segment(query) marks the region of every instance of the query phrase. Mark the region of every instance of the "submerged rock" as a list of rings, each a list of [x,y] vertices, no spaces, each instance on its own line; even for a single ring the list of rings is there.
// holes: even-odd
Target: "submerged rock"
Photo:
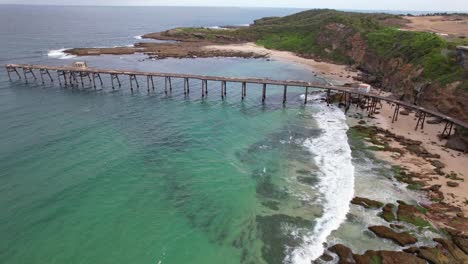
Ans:
[[[341,244],[337,244],[329,248],[330,251],[338,255],[339,259],[338,264],[355,264],[356,262],[353,257],[353,254],[351,250],[347,247]]]
[[[413,236],[406,232],[396,232],[390,228],[385,226],[372,226],[368,228],[378,236],[382,238],[390,239],[397,243],[401,246],[405,246],[411,244],[417,243],[417,239]]]
[[[387,204],[382,208],[382,212],[378,215],[388,222],[391,222],[396,220],[396,215],[395,217],[394,210],[395,206],[392,204]]]
[[[366,208],[379,208],[383,206],[383,203],[378,201],[372,200],[367,198],[359,197],[354,197],[351,202],[351,203],[356,205],[360,205]]]
[[[354,258],[357,264],[375,264],[379,263],[392,264],[403,264],[407,263],[416,264],[426,264],[426,261],[411,254],[405,252],[397,251],[376,251],[370,250],[361,255],[354,255]]]
[[[318,258],[326,262],[332,261],[333,259],[334,258],[330,255],[326,253],[324,253],[324,255],[323,253],[321,257]]]
[[[341,244],[337,244],[329,248],[330,251],[336,253],[339,258],[338,264],[399,264],[404,264],[408,263],[415,264],[426,264],[425,260],[414,255],[410,253],[399,251],[387,251],[383,250],[381,251],[367,250],[364,254],[360,255],[352,253],[351,249]]]
[[[302,218],[283,214],[276,214],[267,216],[257,215],[256,218],[257,226],[261,235],[261,240],[263,241],[262,252],[262,256],[266,263],[282,263],[291,250],[299,246],[303,243],[302,236],[291,234],[291,232],[284,230],[285,226],[299,230],[301,229],[308,230],[313,226],[313,222]]]

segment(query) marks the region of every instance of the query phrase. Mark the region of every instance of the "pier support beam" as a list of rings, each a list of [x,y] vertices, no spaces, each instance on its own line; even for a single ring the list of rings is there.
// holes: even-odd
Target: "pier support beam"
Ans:
[[[426,116],[426,112],[421,111],[417,112],[418,116],[417,125],[416,123],[415,132],[418,128],[419,126],[419,124],[421,129],[424,129],[424,125]]]
[[[57,78],[59,82],[59,86],[62,87],[62,82],[60,77],[61,77],[60,71],[57,71]]]
[[[450,137],[452,131],[453,125],[453,123],[448,120],[447,120],[443,131],[442,132],[440,136],[442,138],[446,138]]]
[[[351,93],[345,93],[345,99],[346,97],[345,106],[345,114],[349,111],[350,107],[351,107],[352,99]]]
[[[52,83],[53,83],[53,79],[48,70],[49,69],[40,69],[40,72],[42,84],[45,84],[44,77],[42,76],[47,75]]]
[[[21,75],[18,72],[16,68],[17,67],[13,67],[5,66],[7,71],[8,76],[10,81],[12,81],[10,73],[11,74],[13,72],[15,72],[19,79],[21,79]]]
[[[226,85],[227,85],[226,81],[221,81],[221,97],[223,100],[226,96]]]
[[[135,74],[130,74],[129,77],[131,89],[132,92],[133,90],[133,81],[135,81],[137,89],[139,88],[139,85],[138,80]]]
[[[121,83],[119,78],[118,75],[119,74],[116,74],[112,73],[111,75],[110,73],[111,79],[112,89],[115,89],[114,83],[114,79],[116,79],[118,83],[118,86],[121,87]]]
[[[96,88],[95,80],[96,78],[99,79],[101,88],[104,86],[103,83],[102,79],[99,72],[95,73],[93,73],[92,76],[94,88]]]
[[[62,70],[57,70],[57,74],[59,82],[59,85],[62,86],[61,78],[63,75],[64,82],[64,86],[68,86],[67,72]]]
[[[6,65],[7,74],[10,82],[11,81],[12,81],[10,73],[11,72],[10,67],[7,67]]]
[[[241,90],[242,95],[241,97],[243,101],[246,96],[246,82],[242,82],[242,92]]]
[[[165,94],[169,93],[168,92],[168,88],[169,88],[169,92],[172,92],[172,88],[171,77],[167,76],[165,78]]]
[[[393,123],[398,120],[400,106],[401,105],[397,104],[395,106],[394,115],[393,113],[392,123]]]
[[[155,91],[155,89],[153,77],[152,75],[148,75],[147,78],[147,91],[150,92],[150,82],[151,84],[152,91]]]
[[[83,73],[84,72],[80,72],[78,73],[79,75],[82,87],[83,88],[84,88]]]
[[[207,81],[208,80],[202,79],[202,85],[201,87],[202,97],[203,99],[206,95],[207,97],[208,92]]]
[[[284,85],[283,92],[283,106],[286,102],[287,96],[287,85]]]
[[[37,80],[37,78],[32,69],[25,67],[21,68],[23,69],[23,73],[25,80],[26,83],[28,83],[28,81],[27,74],[31,74],[33,76],[34,80]]]
[[[267,87],[266,83],[263,84],[262,93],[262,103],[264,103],[266,99],[266,85]]]
[[[96,89],[96,82],[95,81],[96,77],[96,73],[93,72],[92,74],[92,78],[93,88]]]
[[[205,84],[204,86],[205,88],[205,94],[207,97],[208,93],[208,80],[203,80]]]
[[[308,98],[308,91],[309,87],[307,85],[305,88],[305,93],[304,104],[307,104]]]
[[[189,78],[184,78],[184,94],[187,94],[185,95],[189,94]]]

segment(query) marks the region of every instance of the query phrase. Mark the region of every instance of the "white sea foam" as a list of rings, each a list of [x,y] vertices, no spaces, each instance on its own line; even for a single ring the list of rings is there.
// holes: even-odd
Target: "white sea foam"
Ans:
[[[140,36],[134,36],[135,39],[140,40],[142,39],[142,35],[138,35]]]
[[[223,30],[227,30],[228,28],[217,26],[208,26],[203,28],[210,29],[214,29]]]
[[[292,263],[309,263],[320,256],[324,252],[323,244],[332,231],[336,230],[345,220],[350,207],[349,204],[354,195],[354,167],[351,160],[351,150],[348,143],[346,117],[342,110],[332,105],[328,107],[324,104],[320,103],[318,112],[313,115],[313,116],[322,132],[318,137],[307,139],[304,144],[314,156],[314,160],[320,170],[319,174],[320,180],[318,185],[318,189],[322,196],[323,216],[317,219],[313,231],[304,237],[304,244],[302,247],[295,249],[289,257]]]
[[[65,50],[68,50],[66,49],[59,49],[57,50],[50,50],[48,53],[48,57],[62,59],[68,59],[76,57],[75,55],[72,55],[64,53]]]

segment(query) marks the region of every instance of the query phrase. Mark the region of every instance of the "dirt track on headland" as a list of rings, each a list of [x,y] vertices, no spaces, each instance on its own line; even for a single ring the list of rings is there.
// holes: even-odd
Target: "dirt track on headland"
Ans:
[[[403,17],[411,22],[405,25],[404,29],[415,31],[425,31],[437,33],[443,36],[462,37],[468,38],[468,16],[416,16],[418,17],[406,16],[408,17]]]

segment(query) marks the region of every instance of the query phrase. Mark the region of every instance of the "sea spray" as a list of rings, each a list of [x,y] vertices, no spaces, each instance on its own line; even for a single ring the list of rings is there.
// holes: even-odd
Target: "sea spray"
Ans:
[[[345,219],[349,209],[349,204],[354,194],[354,167],[351,161],[351,150],[348,143],[347,132],[348,128],[345,115],[342,110],[334,106],[327,107],[323,105],[319,105],[319,109],[313,116],[322,132],[318,138],[310,138],[305,141],[304,145],[314,156],[314,160],[319,168],[319,180],[318,188],[322,196],[323,215],[317,219],[313,231],[303,238],[304,242],[303,246],[294,250],[289,258],[292,263],[309,263],[320,256],[324,250],[323,244],[332,231],[336,230]]]
[[[64,51],[68,49],[63,48],[65,49],[51,50],[48,53],[48,57],[60,59],[68,59],[76,57],[75,55],[66,54]]]

